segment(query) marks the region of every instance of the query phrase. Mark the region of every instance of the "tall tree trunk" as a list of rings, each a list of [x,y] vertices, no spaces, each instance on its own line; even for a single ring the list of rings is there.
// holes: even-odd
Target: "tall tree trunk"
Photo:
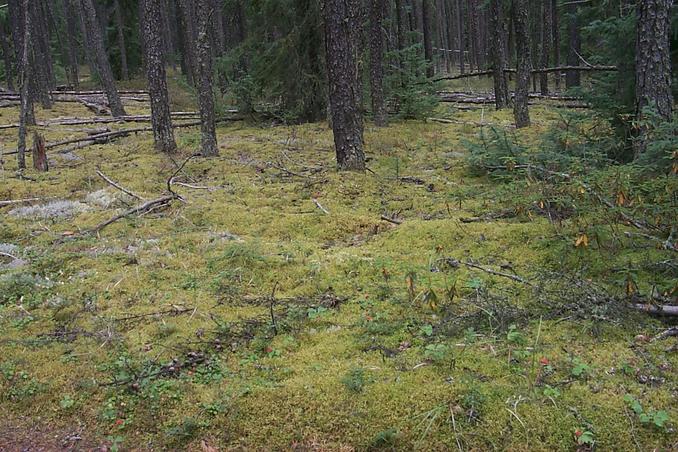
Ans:
[[[201,154],[206,157],[218,155],[218,151],[216,133],[216,124],[213,89],[212,82],[212,66],[210,44],[210,21],[212,17],[210,6],[211,0],[197,0],[196,5],[197,27],[198,38],[196,43],[197,69],[197,78],[196,82],[197,86],[201,120]]]
[[[516,40],[517,62],[517,72],[516,89],[514,103],[514,115],[517,128],[522,128],[530,125],[530,119],[528,105],[529,84],[532,66],[531,64],[528,4],[528,0],[513,0],[512,8]]]
[[[0,43],[2,47],[4,66],[5,64],[5,72],[7,87],[9,91],[14,91],[13,72],[14,65],[13,62],[14,58],[11,52],[5,27],[4,20],[0,19]]]
[[[197,67],[196,46],[197,37],[196,28],[195,8],[192,0],[178,0],[178,8],[180,15],[183,34],[183,51],[184,65],[188,71],[184,75],[190,84],[197,87],[198,83]]]
[[[34,72],[29,68],[32,60],[32,49],[30,45],[25,46],[26,21],[31,21],[25,16],[30,10],[30,2],[24,2],[24,0],[9,0],[8,5],[10,23],[17,71],[19,77],[20,91],[26,93],[22,100],[22,105],[20,123],[23,119],[26,125],[35,125],[34,98],[33,88],[35,87]],[[24,150],[25,148],[25,126],[24,128]],[[24,99],[26,102],[25,109],[23,103]]]
[[[109,106],[114,117],[118,117],[127,115],[121,101],[117,88],[116,88],[112,71],[105,49],[102,33],[97,18],[96,11],[92,0],[81,0],[82,11],[88,37],[90,41],[89,44],[93,50],[97,71],[102,83],[108,99]]]
[[[431,0],[423,0],[422,7],[422,21],[424,52],[425,59],[427,63],[426,74],[429,78],[434,76],[435,70],[433,63],[432,27],[432,9]]]
[[[119,0],[114,0],[113,3],[117,32],[117,43],[120,51],[121,69],[121,76],[123,80],[130,80],[130,75],[128,65],[125,37],[124,24],[122,13],[120,6]]]
[[[568,16],[568,25],[567,29],[568,35],[568,41],[567,64],[571,66],[577,66],[579,63],[579,54],[581,54],[581,38],[579,26],[578,12],[578,8],[575,3],[571,3],[567,6]],[[581,76],[579,71],[566,71],[566,88],[570,88],[580,86],[581,80]]]
[[[21,171],[26,168],[25,158],[27,127],[29,120],[30,113],[33,109],[32,98],[30,91],[31,85],[29,75],[31,70],[30,66],[31,26],[31,15],[29,9],[29,4],[30,0],[20,0],[18,14],[22,21],[21,28],[22,33],[20,55],[20,82],[21,86],[20,97],[20,111],[19,130],[17,150],[17,159],[18,167]]]
[[[76,17],[72,12],[69,0],[62,0],[60,5],[66,22],[66,32],[65,49],[66,53],[68,77],[75,90],[79,90],[79,75],[78,56],[77,29]]]
[[[636,117],[641,122],[644,118],[643,110],[647,107],[653,108],[664,121],[671,121],[673,100],[671,87],[670,29],[672,0],[645,0],[637,4],[636,74],[635,80],[636,94]],[[641,127],[640,136],[635,145],[636,155],[642,154],[646,147],[645,129]]]
[[[144,21],[140,24],[144,38],[144,43],[146,66],[151,106],[151,119],[156,149],[168,153],[176,151],[177,147],[173,134],[166,77],[165,62],[163,57],[162,18],[160,0],[142,0],[142,4]]]
[[[550,0],[542,2],[541,6],[542,10],[542,34],[541,39],[542,43],[540,67],[544,68],[548,67],[551,53],[551,44],[553,32],[552,31],[552,17],[551,4]],[[549,92],[547,72],[540,74],[540,90],[542,95],[548,95]]]
[[[508,66],[508,59],[506,53],[506,47],[507,31],[505,27],[506,17],[501,0],[490,0],[490,23],[491,47],[495,100],[496,109],[508,108],[510,101],[507,77],[505,70]]]
[[[461,0],[456,0],[457,24],[457,29],[459,53],[459,67],[460,73],[465,74],[465,43],[463,25],[463,5]]]
[[[352,40],[351,22],[355,12],[357,0],[325,0],[324,5],[324,10],[326,41],[326,52],[329,87],[329,94],[332,116],[332,122],[338,169],[363,171],[365,167],[365,160],[363,148],[363,125],[356,83],[357,77],[357,66],[355,50],[355,44]]]
[[[560,25],[557,0],[551,0],[551,6],[552,18],[551,22],[553,35],[552,34],[554,64],[556,67],[560,66]],[[556,90],[560,90],[561,82],[561,76],[560,72],[555,72],[554,77]]]
[[[372,109],[375,124],[380,127],[385,126],[387,121],[387,115],[385,105],[383,84],[384,72],[384,42],[382,26],[386,4],[385,0],[370,0],[370,71],[371,93]]]

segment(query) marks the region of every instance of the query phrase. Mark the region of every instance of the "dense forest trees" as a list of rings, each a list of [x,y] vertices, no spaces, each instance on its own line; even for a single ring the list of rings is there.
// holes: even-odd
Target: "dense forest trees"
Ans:
[[[362,169],[362,116],[371,117],[378,126],[386,125],[388,117],[425,118],[435,109],[440,82],[449,79],[474,80],[491,77],[496,108],[513,107],[518,128],[529,124],[528,95],[559,95],[563,87],[579,96],[591,92],[615,105],[615,115],[630,114],[640,121],[646,108],[654,109],[664,121],[672,120],[672,65],[676,64],[677,13],[671,0],[591,2],[510,0],[351,0],[318,2],[310,0],[202,0],[198,2],[183,0],[39,0],[27,2],[12,0],[0,12],[0,66],[7,91],[20,90],[26,125],[33,122],[33,103],[50,109],[53,92],[59,84],[74,88],[101,86],[113,117],[127,114],[118,90],[119,84],[146,74],[153,107],[153,125],[158,149],[171,152],[174,148],[165,70],[178,75],[195,91],[203,125],[201,151],[204,155],[217,155],[215,126],[219,112],[232,107],[256,117],[288,122],[324,120],[330,107],[340,168]],[[627,36],[631,28],[638,39],[629,46],[620,46],[614,36]],[[629,86],[629,70],[634,72],[636,84]],[[596,33],[597,40],[583,39]],[[24,47],[26,33],[32,37]],[[90,68],[88,80],[83,65]]]

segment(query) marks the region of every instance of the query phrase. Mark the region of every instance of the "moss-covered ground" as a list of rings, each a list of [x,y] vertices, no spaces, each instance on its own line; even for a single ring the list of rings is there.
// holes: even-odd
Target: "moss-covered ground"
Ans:
[[[0,269],[0,398],[4,420],[15,428],[29,420],[59,432],[75,431],[90,444],[103,444],[121,450],[179,449],[308,450],[577,450],[668,450],[678,448],[678,359],[674,339],[646,341],[668,327],[664,322],[628,312],[621,316],[577,315],[568,304],[581,279],[623,280],[624,269],[634,268],[635,282],[645,292],[651,284],[675,284],[675,272],[660,273],[645,264],[674,257],[652,246],[573,245],[581,233],[581,217],[550,222],[546,215],[530,214],[465,223],[459,220],[532,203],[536,189],[528,183],[521,190],[467,170],[463,140],[477,137],[479,120],[510,126],[510,113],[478,110],[454,113],[455,124],[397,122],[380,130],[367,123],[365,136],[369,173],[336,173],[331,133],[325,124],[269,127],[236,122],[218,126],[220,157],[190,160],[176,180],[202,188],[174,185],[185,200],[143,215],[124,218],[94,235],[82,233],[139,201],[121,194],[97,176],[96,169],[147,200],[161,196],[177,166],[171,159],[154,151],[149,133],[62,154],[53,151],[49,173],[25,172],[33,181],[16,178],[14,157],[6,156],[0,176],[0,200],[53,197],[86,204],[72,215],[47,218],[12,215],[13,207],[0,207],[0,243],[10,244],[26,265]],[[534,125],[517,136],[528,144],[547,129],[557,115],[545,106],[533,109]],[[181,162],[198,148],[198,129],[177,130]],[[536,288],[547,274],[576,275],[547,298]],[[38,119],[90,114],[75,104],[59,104],[51,111],[37,111]],[[83,135],[78,126],[41,129],[48,142]],[[533,286],[456,263],[467,262],[529,280]],[[2,149],[14,147],[16,130],[0,132]],[[16,109],[0,109],[0,124],[16,121]],[[544,302],[563,309],[533,309]]]

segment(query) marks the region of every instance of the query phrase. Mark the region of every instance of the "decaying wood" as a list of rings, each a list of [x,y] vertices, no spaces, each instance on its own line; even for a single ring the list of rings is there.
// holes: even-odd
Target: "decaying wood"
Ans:
[[[387,215],[382,215],[381,218],[381,220],[397,225],[401,225],[403,222],[400,220],[386,216]]]
[[[323,207],[317,199],[313,198],[312,200],[318,209],[320,209],[324,214],[329,215],[330,213],[328,210]]]
[[[34,134],[34,140],[32,152],[33,158],[33,165],[35,170],[42,172],[47,172],[49,169],[48,158],[47,160],[45,140],[43,136],[36,132]]]
[[[601,66],[587,65],[585,66],[563,66],[544,68],[533,69],[531,74],[537,74],[559,72],[569,72],[573,71],[584,72],[593,72],[597,71],[608,72],[613,72],[619,69],[615,66]],[[436,78],[434,81],[454,80],[484,76],[489,76],[493,74],[494,70],[488,70],[486,71],[481,71]],[[504,72],[511,73],[515,73],[517,69],[507,68]]]
[[[657,315],[678,316],[678,306],[670,305],[636,304],[630,305],[633,309],[644,312]]]

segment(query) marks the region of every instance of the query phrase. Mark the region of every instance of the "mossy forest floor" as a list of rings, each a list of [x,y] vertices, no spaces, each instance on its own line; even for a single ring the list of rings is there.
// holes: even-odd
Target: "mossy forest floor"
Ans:
[[[185,202],[120,220],[94,235],[85,231],[140,202],[121,193],[97,176],[97,169],[146,200],[162,196],[176,167],[172,160],[154,150],[149,132],[67,153],[51,152],[49,173],[25,172],[34,181],[16,178],[14,157],[6,156],[0,179],[0,199],[51,198],[20,211],[17,206],[0,207],[0,244],[21,262],[0,258],[0,450],[19,450],[27,446],[85,448],[105,445],[115,450],[413,450],[590,450],[669,450],[678,448],[678,358],[675,338],[647,341],[671,325],[643,314],[623,313],[622,301],[599,315],[577,294],[582,285],[613,281],[631,267],[645,292],[659,277],[666,285],[676,272],[661,275],[650,266],[667,254],[653,246],[575,246],[582,222],[530,213],[535,187],[506,184],[468,172],[462,140],[477,137],[479,120],[510,127],[511,113],[475,110],[454,113],[455,124],[399,122],[380,130],[367,123],[365,137],[370,171],[364,174],[335,172],[332,136],[325,124],[267,127],[235,122],[219,126],[220,157],[190,160],[176,180],[192,186],[173,185]],[[530,144],[557,116],[553,109],[543,106],[533,108],[534,125],[517,136]],[[179,163],[198,149],[198,129],[178,129]],[[37,111],[38,119],[91,115],[75,104],[57,104],[52,111]],[[84,126],[43,128],[48,142],[82,135]],[[493,218],[467,223],[461,221],[521,205],[526,209],[514,218]],[[2,149],[15,147],[16,129],[0,132]],[[529,284],[469,267],[466,262],[525,279]],[[0,109],[1,123],[16,122],[17,109]],[[559,289],[541,290],[549,274]],[[65,199],[76,204],[40,206]]]

